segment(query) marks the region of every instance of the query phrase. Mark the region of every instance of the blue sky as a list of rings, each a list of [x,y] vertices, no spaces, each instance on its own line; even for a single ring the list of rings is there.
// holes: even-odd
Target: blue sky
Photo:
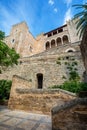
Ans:
[[[73,16],[77,11],[76,9],[71,6],[74,4],[82,4],[86,2],[87,2],[87,0],[0,0],[0,30],[4,31],[7,34],[5,35],[9,35],[12,25],[19,23],[23,21],[27,21],[26,22],[29,28],[29,31],[34,35],[32,36],[37,36],[39,34],[44,32],[44,33],[56,28],[66,23],[65,22],[65,21],[72,18]]]

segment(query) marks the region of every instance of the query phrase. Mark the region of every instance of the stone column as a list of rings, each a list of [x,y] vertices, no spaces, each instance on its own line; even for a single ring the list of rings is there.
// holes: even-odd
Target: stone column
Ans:
[[[62,37],[61,40],[62,46],[64,44],[63,41]]]

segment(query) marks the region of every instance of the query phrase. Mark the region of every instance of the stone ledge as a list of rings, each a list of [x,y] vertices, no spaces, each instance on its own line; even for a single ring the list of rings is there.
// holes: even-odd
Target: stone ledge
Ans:
[[[22,77],[17,75],[13,75],[13,78],[17,78],[19,81],[19,79],[22,80],[29,82],[30,82],[30,81]]]
[[[59,93],[59,90],[55,90],[45,89],[32,89],[28,88],[30,89],[26,88],[27,89],[20,88],[16,88],[16,92],[19,93],[23,94],[30,93],[40,93],[40,94],[48,92],[47,93],[49,92],[50,93],[56,92]]]
[[[26,88],[27,89],[20,88],[16,88],[16,92],[19,93],[23,94],[28,93],[32,93],[30,92],[35,93],[47,93],[45,92],[49,93],[47,92],[52,93],[54,92],[67,94],[70,96],[76,97],[76,94],[75,94],[71,92],[60,89],[32,89],[28,88],[30,89]]]
[[[79,99],[75,99],[66,103],[62,104],[64,105],[54,107],[53,109],[52,107],[51,113],[54,114],[55,114],[61,111],[66,109],[71,108],[76,105],[87,105],[87,98],[77,98]]]

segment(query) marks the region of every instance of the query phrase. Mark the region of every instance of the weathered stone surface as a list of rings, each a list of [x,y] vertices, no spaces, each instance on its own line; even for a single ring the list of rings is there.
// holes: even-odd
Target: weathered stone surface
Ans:
[[[68,42],[68,44],[73,43],[80,41],[79,36],[78,37],[75,23],[75,20],[69,20],[65,25],[60,27],[56,29],[57,32],[54,36],[54,31],[50,31],[51,37],[48,37],[48,33],[38,35],[35,39],[33,36],[30,32],[30,30],[29,30],[27,25],[26,22],[23,22],[13,25],[11,30],[10,35],[5,38],[5,41],[7,45],[12,48],[12,47],[19,53],[21,57],[26,57],[42,52],[46,50],[46,43],[49,42],[49,49],[52,48],[58,47],[58,46],[62,45],[66,45]],[[54,42],[52,46],[52,40],[56,41],[55,42],[55,44]],[[58,41],[58,37],[59,38],[61,39],[59,43]],[[60,33],[59,30],[62,29],[62,30]],[[71,50],[76,50],[72,48],[71,48]],[[64,37],[65,35],[65,39],[64,41]]]
[[[67,69],[67,65],[64,64],[70,62],[74,63],[75,61],[77,62],[77,66],[75,66],[80,77],[82,82],[83,78],[82,76],[84,69],[83,63],[82,61],[80,52],[68,53],[64,53],[60,54],[59,52],[60,52],[59,50],[55,49],[52,50],[47,52],[41,53],[37,55],[31,56],[33,57],[22,58],[19,60],[23,63],[20,64],[19,62],[18,66],[10,67],[5,71],[4,70],[2,74],[0,74],[0,79],[12,79],[13,74],[14,75],[18,75],[23,78],[31,82],[33,88],[38,88],[38,83],[37,74],[41,73],[43,76],[43,88],[46,88],[54,85],[58,85],[63,83],[64,81],[68,80],[69,76],[69,70]],[[60,63],[61,61],[61,65],[60,65],[56,63],[58,58],[61,58]],[[63,77],[64,75],[66,78],[65,80]],[[70,59],[75,59],[73,60],[68,60]],[[69,57],[69,59],[65,58],[68,57]],[[64,47],[67,48],[67,46]],[[62,49],[61,47],[60,51],[61,49]]]
[[[15,111],[17,110],[13,111],[12,112],[9,108],[8,110],[5,106],[2,106],[4,107],[0,106],[0,130],[50,130],[52,129],[51,124],[51,117],[49,115],[45,115],[32,113],[21,111]]]
[[[27,111],[32,111],[41,113],[50,114],[51,109],[52,107],[57,105],[58,104],[63,104],[63,103],[75,98],[77,97],[74,94],[66,92],[67,91],[63,91],[59,89],[59,90],[42,89],[34,89],[36,88],[31,89],[31,84],[29,84],[29,82],[23,79],[22,79],[18,76],[13,76],[13,80],[12,85],[10,97],[8,105],[10,109],[19,109]]]
[[[83,99],[76,99],[67,103],[66,103],[61,106],[62,105],[53,108],[52,111],[52,130],[68,130],[66,129],[75,130],[80,130],[78,129],[83,130],[83,129],[86,130],[87,128],[87,98]]]
[[[13,26],[11,31],[10,36],[6,37],[5,41],[6,41],[7,44],[11,43],[10,44],[9,46],[15,48],[15,49],[21,56],[20,60],[19,58],[19,64],[16,66],[15,64],[13,67],[9,67],[5,70],[6,71],[2,70],[2,74],[0,74],[0,79],[12,79],[13,75],[18,75],[23,78],[31,82],[33,88],[38,88],[38,74],[42,74],[43,77],[42,82],[42,87],[45,88],[55,85],[59,85],[63,83],[64,83],[64,81],[69,79],[69,71],[67,65],[64,64],[70,62],[77,62],[77,66],[74,66],[76,71],[77,71],[81,79],[81,81],[83,80],[82,73],[83,75],[84,68],[79,47],[80,41],[76,33],[74,22],[75,21],[68,21],[66,25],[62,27],[63,29],[64,30],[60,33],[55,34],[57,35],[52,35],[51,37],[47,37],[48,33],[43,35],[43,34],[39,36],[35,39],[28,30],[28,28],[25,22],[23,22],[19,24]],[[49,40],[50,45],[48,46],[51,46],[51,42],[54,38],[55,42],[55,47],[53,47],[49,49],[46,50],[46,42],[48,42]],[[60,44],[62,45],[57,44],[57,38],[60,38],[62,43]],[[64,36],[68,37],[68,42],[64,42],[63,39]],[[58,57],[60,60],[60,65],[58,64],[57,63]],[[30,48],[34,49],[32,50],[32,52]]]

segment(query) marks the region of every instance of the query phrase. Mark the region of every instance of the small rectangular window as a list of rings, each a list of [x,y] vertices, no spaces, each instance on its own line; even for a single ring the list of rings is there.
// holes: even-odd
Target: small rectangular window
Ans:
[[[55,31],[53,31],[53,35],[57,34],[57,30]]]
[[[64,32],[63,31],[62,27],[61,29],[58,29],[58,33]]]
[[[50,34],[49,32],[48,37],[52,36],[51,32]]]

